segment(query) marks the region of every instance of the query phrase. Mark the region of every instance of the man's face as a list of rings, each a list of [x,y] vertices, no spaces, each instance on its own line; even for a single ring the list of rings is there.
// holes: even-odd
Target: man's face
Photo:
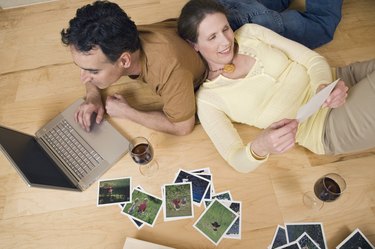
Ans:
[[[87,52],[81,52],[76,49],[72,44],[70,47],[71,52],[74,62],[81,70],[80,75],[81,81],[83,84],[90,83],[94,85],[100,89],[104,89],[108,87],[115,82],[122,76],[124,75],[124,69],[121,65],[120,59],[113,63],[109,61],[102,51],[99,47],[94,48]]]

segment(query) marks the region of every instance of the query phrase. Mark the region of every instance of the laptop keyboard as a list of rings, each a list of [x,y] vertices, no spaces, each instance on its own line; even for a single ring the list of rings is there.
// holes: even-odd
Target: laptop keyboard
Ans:
[[[62,120],[57,126],[50,130],[45,134],[42,137],[51,147],[54,151],[65,163],[68,166],[78,179],[81,179],[91,172],[95,167],[99,166],[100,162],[103,160],[98,153],[91,148],[85,141],[81,139],[79,135],[71,126],[66,120]]]

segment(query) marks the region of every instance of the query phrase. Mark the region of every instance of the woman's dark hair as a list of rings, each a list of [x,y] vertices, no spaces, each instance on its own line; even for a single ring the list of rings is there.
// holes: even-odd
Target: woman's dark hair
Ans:
[[[76,15],[73,19],[70,20],[68,28],[61,31],[61,40],[66,45],[73,45],[78,51],[87,52],[97,46],[100,47],[103,52],[111,62],[115,62],[121,55],[124,51],[134,52],[140,48],[140,44],[139,35],[135,24],[128,16],[117,4],[106,1],[96,1],[94,3],[84,6],[77,10]]]
[[[227,15],[225,8],[214,0],[190,0],[182,9],[180,15],[178,19],[178,34],[184,39],[189,42],[196,43],[198,38],[198,28],[203,19],[209,14],[220,13]]]
[[[213,0],[190,0],[182,9],[179,17],[177,25],[178,31],[179,36],[185,40],[191,43],[197,43],[198,37],[199,36],[198,31],[199,26],[206,16],[210,14],[220,13],[225,15],[227,18],[227,13],[225,9],[222,5],[217,2]],[[209,73],[209,67],[207,62],[205,58],[199,53],[200,56],[205,65],[206,69],[203,79],[204,80],[208,77]],[[235,54],[239,47],[235,41]]]

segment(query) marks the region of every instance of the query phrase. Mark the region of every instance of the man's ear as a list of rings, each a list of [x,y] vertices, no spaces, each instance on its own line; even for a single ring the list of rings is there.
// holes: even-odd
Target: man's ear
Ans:
[[[196,52],[199,52],[199,47],[196,43],[192,43],[193,47]]]
[[[188,40],[186,40],[191,47],[194,48],[195,51],[198,52],[199,52],[198,45],[197,44],[192,42]]]
[[[131,54],[129,52],[126,52],[122,53],[119,59],[120,59],[120,63],[121,67],[125,68],[129,68],[132,62],[131,59]]]

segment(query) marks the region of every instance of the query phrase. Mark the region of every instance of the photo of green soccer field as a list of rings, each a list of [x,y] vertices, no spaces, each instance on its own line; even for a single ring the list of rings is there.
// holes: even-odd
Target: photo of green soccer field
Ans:
[[[234,223],[237,216],[233,211],[229,209],[218,201],[216,200],[211,203],[211,204],[200,217],[194,225],[197,230],[201,232],[216,245],[219,243],[222,237],[232,224]]]

